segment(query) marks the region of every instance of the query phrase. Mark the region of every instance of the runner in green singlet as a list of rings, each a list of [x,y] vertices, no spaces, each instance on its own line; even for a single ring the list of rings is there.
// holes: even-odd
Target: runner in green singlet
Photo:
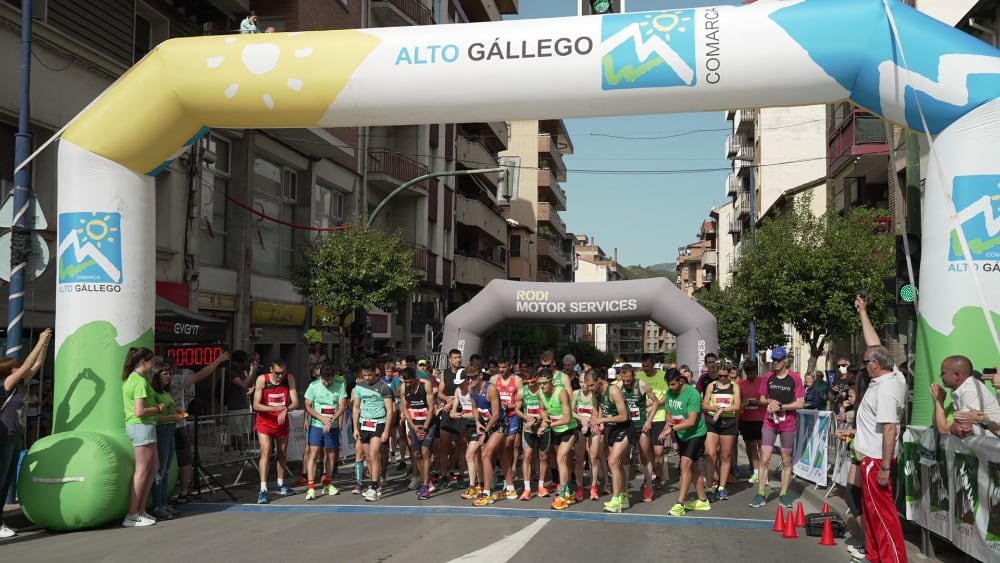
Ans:
[[[562,510],[576,502],[575,495],[569,485],[571,474],[570,465],[570,455],[574,447],[577,431],[577,422],[573,415],[569,393],[564,389],[556,388],[552,378],[552,371],[548,369],[543,369],[538,378],[541,388],[541,393],[540,397],[550,417],[550,422],[542,425],[551,424],[552,441],[557,453],[557,461],[559,476],[559,489],[551,506],[554,510]]]
[[[583,500],[585,493],[583,486],[584,461],[589,458],[591,471],[590,480],[590,500],[598,500],[600,496],[597,483],[599,474],[602,480],[607,483],[606,459],[604,453],[603,434],[591,426],[591,419],[597,411],[596,397],[586,385],[581,385],[581,389],[577,390],[572,397],[574,416],[580,425],[581,435],[577,442],[575,455],[576,459],[575,474],[578,480],[576,495],[577,502]]]
[[[629,411],[629,416],[639,452],[639,458],[643,474],[643,502],[652,502],[652,462],[653,458],[652,441],[650,434],[652,426],[652,419],[659,407],[659,400],[648,385],[643,381],[636,379],[633,367],[629,364],[625,364],[618,370],[625,401]]]
[[[606,433],[606,438],[609,448],[609,464],[612,488],[612,498],[604,504],[603,510],[613,513],[620,513],[623,507],[629,506],[625,489],[625,463],[627,463],[629,447],[631,441],[632,429],[626,404],[620,387],[609,384],[602,374],[592,371],[585,374],[584,383],[597,399],[600,412],[591,418],[591,425],[597,429],[603,429]]]
[[[541,399],[541,392],[539,387],[537,374],[529,369],[526,373],[525,383],[518,394],[515,413],[524,421],[522,438],[523,454],[523,475],[525,487],[520,499],[526,501],[532,499],[531,484],[532,470],[535,452],[539,453],[539,477],[537,485],[537,496],[547,497],[550,493],[544,486],[544,476],[549,466],[548,450],[550,446],[549,417]]]

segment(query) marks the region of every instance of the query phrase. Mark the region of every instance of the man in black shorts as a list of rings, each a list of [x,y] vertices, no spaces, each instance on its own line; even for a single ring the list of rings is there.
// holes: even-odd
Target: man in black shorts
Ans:
[[[680,373],[671,373],[667,398],[667,409],[669,413],[669,423],[658,439],[664,440],[672,433],[676,434],[680,458],[680,478],[677,502],[667,514],[674,516],[684,516],[688,510],[711,510],[711,505],[708,500],[704,483],[701,477],[697,461],[703,451],[707,432],[707,428],[702,412],[702,400],[699,392],[686,383],[686,378]],[[696,485],[697,499],[686,503],[686,499],[692,482]]]
[[[761,386],[763,379],[758,377],[758,369],[756,360],[746,360],[742,366],[746,377],[739,380],[742,403],[742,409],[739,419],[739,432],[743,439],[751,470],[751,474],[748,480],[749,483],[757,483],[759,478],[757,468],[759,464],[763,422],[766,415],[766,405],[760,404]]]
[[[462,352],[456,349],[451,349],[448,354],[449,365],[445,370],[438,385],[437,398],[439,406],[440,418],[435,460],[437,464],[438,474],[435,479],[435,486],[446,488],[458,483],[458,475],[453,473],[456,463],[465,464],[465,452],[456,447],[460,442],[456,439],[467,430],[466,421],[459,419],[453,419],[450,414],[453,406],[458,372],[462,369]]]
[[[613,513],[621,513],[622,509],[629,506],[626,488],[626,474],[625,465],[628,461],[630,445],[635,442],[629,413],[622,390],[619,386],[609,384],[606,380],[591,371],[585,375],[584,383],[595,396],[599,406],[600,413],[591,418],[591,425],[599,428],[603,425],[609,450],[609,465],[612,484],[612,499],[604,504],[604,510]]]

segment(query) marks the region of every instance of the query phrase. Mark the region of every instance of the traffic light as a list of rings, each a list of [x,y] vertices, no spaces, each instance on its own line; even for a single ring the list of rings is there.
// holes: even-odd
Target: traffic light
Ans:
[[[911,304],[917,299],[920,262],[920,236],[913,234],[897,235],[896,240],[896,290],[895,295],[897,303],[904,304]],[[908,255],[913,272],[913,280],[910,279],[907,262]]]
[[[579,0],[579,15],[602,15],[614,13],[623,13],[622,0]]]

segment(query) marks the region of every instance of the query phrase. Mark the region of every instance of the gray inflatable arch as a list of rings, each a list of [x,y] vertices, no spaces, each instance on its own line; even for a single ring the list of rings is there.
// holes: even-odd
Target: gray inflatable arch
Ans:
[[[677,336],[677,364],[688,364],[697,373],[703,370],[705,353],[718,351],[718,332],[716,318],[665,278],[608,282],[576,283],[553,283],[494,280],[471,300],[446,317],[443,332],[442,352],[458,349],[466,356],[480,352],[483,335],[504,322],[550,323],[621,322],[652,320]]]

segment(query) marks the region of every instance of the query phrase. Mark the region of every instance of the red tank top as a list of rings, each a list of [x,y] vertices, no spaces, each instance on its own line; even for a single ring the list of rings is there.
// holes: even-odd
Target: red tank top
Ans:
[[[266,406],[278,407],[283,406],[287,407],[290,403],[290,391],[287,376],[280,382],[276,384],[271,382],[270,373],[266,377],[264,386],[261,393],[261,403]],[[263,411],[257,413],[258,419],[264,418],[271,426],[278,426],[277,418],[280,412],[276,411]],[[284,424],[288,424],[287,417]]]
[[[502,406],[507,413],[512,414],[515,409],[514,403],[517,397],[518,387],[516,380],[516,376],[512,375],[506,384],[502,377],[498,377],[495,385],[499,393]]]

